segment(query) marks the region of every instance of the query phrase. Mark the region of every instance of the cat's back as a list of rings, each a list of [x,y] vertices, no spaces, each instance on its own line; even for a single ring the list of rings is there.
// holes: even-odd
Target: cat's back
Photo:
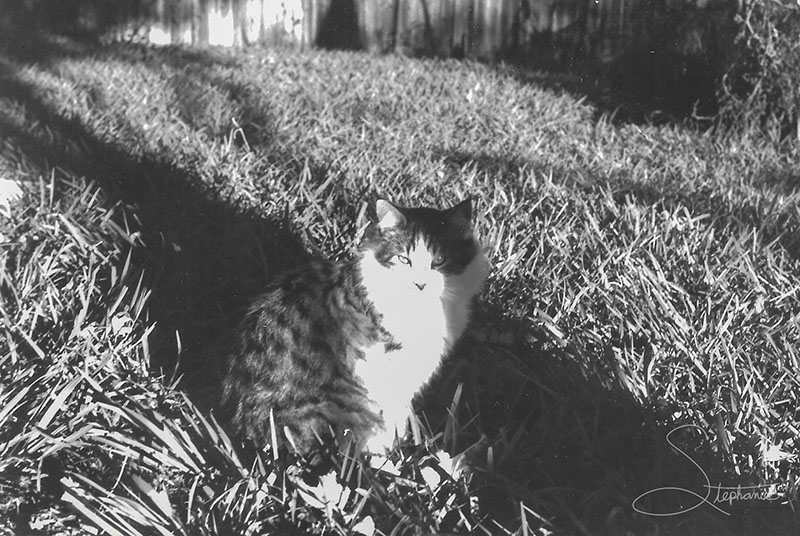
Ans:
[[[371,314],[371,308],[351,264],[314,260],[305,266],[280,276],[273,281],[249,308],[239,329],[239,357],[258,353],[263,360],[299,349],[321,358],[326,353],[334,358],[343,348],[335,348],[337,341],[349,340],[356,344],[370,338],[375,328],[376,321]]]
[[[245,320],[254,320],[269,321],[276,325],[284,325],[288,327],[308,321],[313,317],[336,313],[330,307],[331,302],[335,303],[338,296],[345,296],[349,291],[347,279],[341,265],[322,260],[313,260],[304,266],[280,275],[268,285],[265,289],[251,304],[245,316]]]
[[[253,438],[268,438],[267,428],[272,412],[278,421],[295,428],[294,432],[302,437],[312,437],[311,429],[322,426],[321,422],[336,423],[344,420],[348,412],[361,412],[363,393],[353,374],[356,361],[363,359],[363,348],[373,344],[380,335],[379,322],[360,285],[359,276],[352,264],[314,261],[305,266],[276,278],[252,304],[245,315],[228,356],[227,368],[223,382],[223,406],[227,409],[233,424]]]

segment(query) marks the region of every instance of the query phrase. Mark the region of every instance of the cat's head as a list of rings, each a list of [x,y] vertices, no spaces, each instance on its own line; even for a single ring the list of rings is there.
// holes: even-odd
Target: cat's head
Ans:
[[[373,256],[379,265],[390,271],[397,284],[424,291],[428,286],[441,288],[443,281],[450,277],[461,275],[480,252],[472,227],[472,201],[468,199],[448,209],[442,210],[427,207],[409,208],[396,205],[384,200],[378,200],[376,204],[377,222],[370,225],[366,231],[361,249],[363,254]]]

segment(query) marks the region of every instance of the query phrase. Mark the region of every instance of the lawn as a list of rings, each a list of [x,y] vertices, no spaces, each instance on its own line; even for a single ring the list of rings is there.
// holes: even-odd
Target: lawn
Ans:
[[[556,83],[557,78],[508,66],[354,53],[87,46],[66,39],[30,37],[0,40],[0,178],[21,182],[24,193],[0,219],[0,519],[7,518],[2,534],[291,534],[371,533],[372,524],[384,534],[797,534],[800,461],[800,178],[797,149],[760,138],[701,131],[686,124],[630,124]],[[245,306],[273,276],[317,254],[340,259],[350,254],[378,195],[404,204],[445,206],[472,195],[477,228],[494,266],[469,333],[419,400],[423,447],[409,449],[380,471],[343,458],[336,477],[303,478],[301,464],[270,450],[256,454],[225,433],[213,413],[221,354]],[[453,468],[441,447],[467,468]]]

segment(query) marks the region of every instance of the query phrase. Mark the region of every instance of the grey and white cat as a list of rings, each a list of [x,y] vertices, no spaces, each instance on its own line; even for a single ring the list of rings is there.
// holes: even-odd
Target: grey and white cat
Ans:
[[[395,435],[404,436],[414,394],[428,382],[468,324],[472,304],[491,268],[473,233],[471,201],[467,200],[443,211],[431,208],[405,208],[380,199],[376,204],[377,222],[369,224],[355,259],[345,263],[319,262],[280,277],[252,304],[241,325],[227,363],[223,386],[223,403],[238,431],[261,445],[270,443],[270,412],[276,425],[300,451],[307,451],[332,433],[340,439],[349,429],[361,450],[382,454],[393,447]]]

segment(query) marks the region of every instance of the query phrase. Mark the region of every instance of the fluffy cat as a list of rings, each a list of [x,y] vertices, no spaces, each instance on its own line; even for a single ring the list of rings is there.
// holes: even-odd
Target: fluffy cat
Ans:
[[[301,452],[307,452],[332,433],[340,439],[348,429],[361,450],[382,454],[393,447],[396,432],[402,439],[414,394],[428,382],[443,358],[466,329],[473,299],[490,271],[489,262],[473,235],[471,202],[467,200],[446,210],[427,208],[404,208],[379,199],[376,204],[377,221],[368,226],[356,257],[347,263],[318,262],[277,279],[250,307],[240,327],[226,366],[222,401],[236,430],[263,446],[271,441],[271,418]]]

